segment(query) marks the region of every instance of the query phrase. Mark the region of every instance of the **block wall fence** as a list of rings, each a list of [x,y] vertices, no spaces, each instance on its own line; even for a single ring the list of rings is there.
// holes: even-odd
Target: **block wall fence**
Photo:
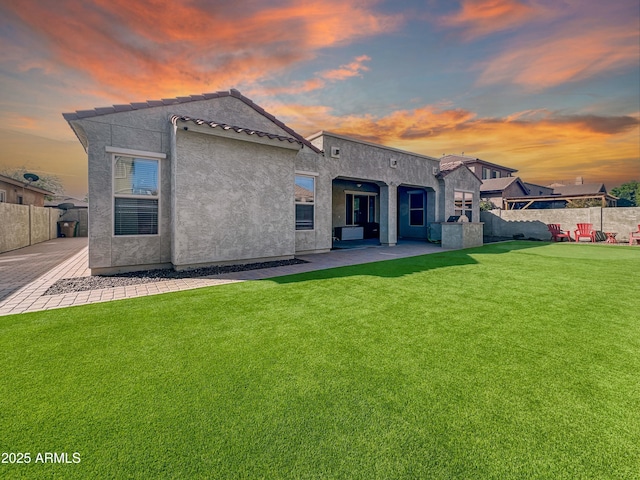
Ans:
[[[637,231],[640,223],[640,207],[620,207],[612,208],[590,207],[592,208],[568,209],[514,210],[494,210],[481,212],[481,220],[484,224],[484,237],[506,237],[510,238],[516,235],[522,235],[526,238],[531,238],[548,241],[552,238],[547,228],[547,224],[554,223],[560,224],[563,230],[570,231],[572,235],[578,223],[591,223],[598,233],[597,240],[605,240],[604,232],[617,232],[617,242],[628,242],[630,232]]]
[[[49,208],[26,205],[0,203],[0,253],[10,251],[46,241],[57,237],[57,222],[60,217],[61,211],[56,208]]]

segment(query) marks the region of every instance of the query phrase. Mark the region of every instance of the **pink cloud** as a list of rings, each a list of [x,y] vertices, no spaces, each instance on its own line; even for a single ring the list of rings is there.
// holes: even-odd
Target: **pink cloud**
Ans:
[[[478,66],[482,71],[478,81],[479,86],[500,83],[513,83],[531,90],[547,88],[569,82],[577,81],[637,65],[639,53],[639,33],[637,29],[624,28],[620,26],[584,28],[581,23],[566,25],[558,34],[540,37],[536,41],[526,42],[522,41],[490,60]]]
[[[357,57],[351,62],[345,65],[342,65],[337,69],[325,71],[320,73],[320,77],[329,80],[343,80],[352,77],[361,75],[361,72],[370,70],[363,62],[372,60],[369,56],[363,55],[358,57]]]
[[[454,14],[440,18],[440,23],[445,26],[463,29],[461,35],[466,39],[471,39],[504,30],[514,28],[530,20],[532,16],[541,14],[543,10],[538,6],[534,6],[515,0],[463,0],[461,10]]]

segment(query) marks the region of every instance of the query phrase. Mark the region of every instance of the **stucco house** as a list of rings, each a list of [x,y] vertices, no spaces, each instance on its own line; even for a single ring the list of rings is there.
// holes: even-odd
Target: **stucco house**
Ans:
[[[465,208],[472,225],[479,225],[479,180],[466,166],[442,175],[439,159],[374,144],[324,131],[304,138],[236,90],[85,110],[63,115],[86,150],[89,164],[89,267],[94,275],[154,268],[187,269],[206,265],[244,263],[292,258],[295,254],[329,252],[337,232],[349,238],[376,237],[384,245],[395,245],[399,240],[440,238],[443,222],[456,212],[456,205]]]
[[[462,154],[460,155],[448,154],[450,155],[443,155],[440,159],[440,163],[448,163],[461,162],[463,163],[482,180],[495,179],[499,178],[512,177],[517,170],[512,168],[490,162],[474,157]]]
[[[40,188],[23,181],[17,180],[11,177],[0,175],[0,203],[7,203],[38,206],[40,207],[44,206],[46,196],[54,195],[53,192]]]

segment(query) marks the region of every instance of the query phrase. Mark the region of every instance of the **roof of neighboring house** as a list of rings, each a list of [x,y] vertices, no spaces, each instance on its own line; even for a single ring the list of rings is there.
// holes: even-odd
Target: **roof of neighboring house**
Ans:
[[[451,154],[442,156],[440,159],[441,163],[447,163],[459,161],[466,164],[475,163],[481,163],[488,166],[505,170],[512,173],[519,171],[516,169],[514,169],[500,165],[477,158],[463,155],[456,155]]]
[[[607,193],[604,183],[589,183],[591,184],[567,185],[557,186],[553,188],[554,194],[565,195],[581,195],[601,193]]]
[[[282,141],[286,141],[290,143],[297,143],[303,146],[303,142],[295,138],[276,134],[259,131],[212,121],[194,118],[188,116],[172,115],[170,118],[175,125],[177,121],[188,122],[192,122],[198,125],[207,125],[212,128],[219,128],[223,130],[232,130],[238,133],[244,133],[248,135],[255,135],[259,137],[266,137],[270,139],[276,139]]]
[[[24,188],[24,189],[29,190],[46,195],[54,195],[54,192],[31,185],[26,182],[18,180],[8,176],[0,175],[0,181]]]
[[[480,182],[482,181],[462,162],[460,161],[456,161],[452,162],[441,163],[440,165],[438,174],[436,176],[439,178],[444,178],[451,173],[461,168],[465,169],[475,178]]]
[[[512,184],[515,183],[519,184],[521,188],[525,194],[529,194],[529,190],[519,177],[500,177],[502,178],[485,179],[480,187],[480,193],[493,192],[501,192],[503,191]]]
[[[454,161],[450,162],[440,163],[440,170],[438,176],[442,178],[446,176],[461,167],[464,166],[464,163],[460,161]]]
[[[63,117],[69,122],[98,116],[123,112],[186,103],[230,96],[238,99],[271,121],[280,128],[284,130],[301,144],[308,147],[319,154],[320,150],[304,138],[261,107],[235,89],[229,91],[221,91],[217,92],[158,100],[151,100],[144,102],[136,102],[128,104],[116,105],[108,107],[100,107],[88,110],[80,110],[70,113],[63,113]]]
[[[551,190],[553,190],[553,188],[548,186],[544,186],[542,185],[536,184],[529,182],[523,182],[530,190],[532,187],[537,188],[541,188]]]
[[[303,202],[309,202],[313,201],[314,196],[313,191],[300,186],[296,184],[294,187],[294,192],[296,201]]]

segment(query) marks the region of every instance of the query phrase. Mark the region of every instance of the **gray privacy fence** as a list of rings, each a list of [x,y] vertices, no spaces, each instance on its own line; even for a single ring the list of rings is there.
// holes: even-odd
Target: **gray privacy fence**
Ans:
[[[606,237],[603,232],[616,232],[618,242],[628,242],[630,232],[637,231],[640,223],[640,207],[624,207],[610,208],[593,207],[589,208],[569,209],[515,210],[494,210],[481,212],[481,220],[484,224],[484,237],[496,237],[513,238],[513,236],[520,236],[542,240],[550,240],[551,236],[546,225],[552,223],[560,224],[562,229],[571,232],[572,237],[578,223],[591,223],[598,234],[597,238],[603,241]]]
[[[49,208],[26,205],[0,203],[0,253],[24,247],[49,240],[57,237],[57,223],[61,212],[56,208]]]

